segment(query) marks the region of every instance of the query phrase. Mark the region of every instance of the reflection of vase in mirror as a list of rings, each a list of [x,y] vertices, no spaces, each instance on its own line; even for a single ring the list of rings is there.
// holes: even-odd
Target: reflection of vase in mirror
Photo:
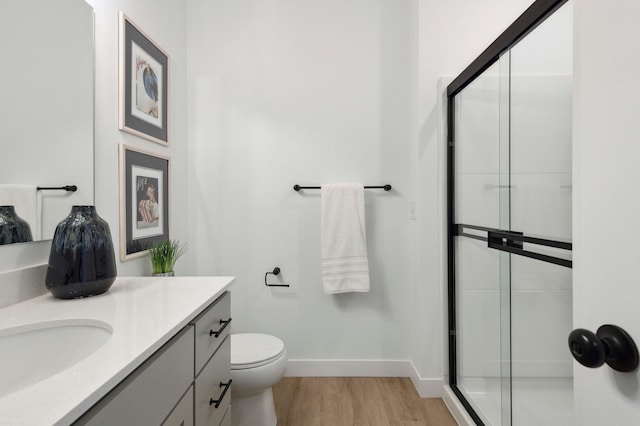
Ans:
[[[14,206],[0,206],[0,245],[27,242],[32,241],[32,234],[29,224],[23,219],[19,217],[15,211]]]
[[[0,127],[3,133],[0,148],[3,154],[3,162],[0,171],[0,185],[31,185],[35,187],[58,187],[66,185],[78,185],[76,193],[61,191],[43,191],[39,193],[42,203],[42,219],[39,223],[40,233],[36,232],[36,226],[32,222],[33,239],[51,239],[58,221],[67,214],[73,204],[94,204],[93,186],[94,42],[93,8],[85,0],[21,0],[0,2],[0,54],[3,58],[0,76]],[[18,208],[18,213],[29,220]]]
[[[115,280],[117,274],[114,248],[108,223],[97,214],[94,206],[73,206],[69,215],[58,224],[52,241],[48,267],[45,282],[46,287],[55,297],[65,299],[78,298],[101,294],[107,291]]]

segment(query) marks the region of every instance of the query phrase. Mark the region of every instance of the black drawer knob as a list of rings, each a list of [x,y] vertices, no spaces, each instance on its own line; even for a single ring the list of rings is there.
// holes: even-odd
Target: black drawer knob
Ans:
[[[569,334],[568,343],[572,356],[581,364],[587,367],[596,368],[606,363],[615,370],[622,372],[630,372],[635,370],[638,366],[640,358],[637,347],[629,334],[624,330],[618,326],[606,324],[599,327],[596,333],[590,331],[585,329],[578,329],[574,330]]]

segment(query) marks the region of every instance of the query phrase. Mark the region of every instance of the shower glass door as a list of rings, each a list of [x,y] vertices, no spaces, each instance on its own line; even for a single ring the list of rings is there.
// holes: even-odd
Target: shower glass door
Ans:
[[[510,49],[510,122],[511,228],[528,236],[563,242],[571,242],[572,232],[572,170],[571,166],[572,88],[572,3],[568,2]],[[572,359],[567,348],[567,338],[572,329],[572,269],[561,265],[512,254],[511,266],[512,386],[512,417],[514,425],[572,425],[573,400]],[[567,259],[570,252],[556,248],[543,246],[533,247],[524,242],[524,249]]]
[[[457,96],[455,106],[456,121],[455,194],[456,207],[455,223],[460,225],[460,238],[455,239],[456,254],[455,271],[457,286],[458,387],[485,424],[505,425],[503,418],[510,418],[510,323],[509,319],[510,263],[509,254],[488,248],[485,236],[488,229],[509,229],[509,189],[508,132],[508,72],[508,53],[472,82]]]
[[[571,241],[571,200],[572,8],[570,0],[499,53],[499,57],[450,96],[449,142],[449,228],[450,354],[452,388],[478,424],[497,425],[572,425],[572,363],[566,341],[572,325]]]

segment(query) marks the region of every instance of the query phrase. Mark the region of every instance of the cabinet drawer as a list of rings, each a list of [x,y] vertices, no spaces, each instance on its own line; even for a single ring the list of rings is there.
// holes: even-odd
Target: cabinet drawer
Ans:
[[[205,366],[196,380],[195,389],[195,421],[196,425],[219,425],[230,403],[231,396],[230,381],[230,337],[227,337],[211,359]],[[211,401],[219,401],[218,407]]]
[[[160,425],[165,418],[192,383],[193,377],[194,338],[192,326],[187,326],[119,384],[106,396],[95,405],[77,421],[76,425]]]
[[[193,400],[194,396],[193,385],[192,385],[169,416],[162,424],[164,426],[193,426],[194,424]]]
[[[220,426],[231,426],[231,407],[229,407],[226,412],[222,421],[220,424]]]
[[[195,326],[195,375],[198,375],[206,363],[223,341],[229,333],[231,317],[230,316],[230,296],[229,292],[225,292],[225,294],[218,298],[209,308],[196,318],[193,322]]]

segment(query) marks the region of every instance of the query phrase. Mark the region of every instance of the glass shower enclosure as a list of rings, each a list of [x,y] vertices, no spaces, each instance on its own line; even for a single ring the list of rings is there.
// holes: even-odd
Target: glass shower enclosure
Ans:
[[[567,348],[567,337],[572,328],[571,217],[572,29],[572,7],[570,1],[538,0],[448,87],[448,208],[449,350],[450,386],[476,423],[491,425],[572,425],[572,359]]]

